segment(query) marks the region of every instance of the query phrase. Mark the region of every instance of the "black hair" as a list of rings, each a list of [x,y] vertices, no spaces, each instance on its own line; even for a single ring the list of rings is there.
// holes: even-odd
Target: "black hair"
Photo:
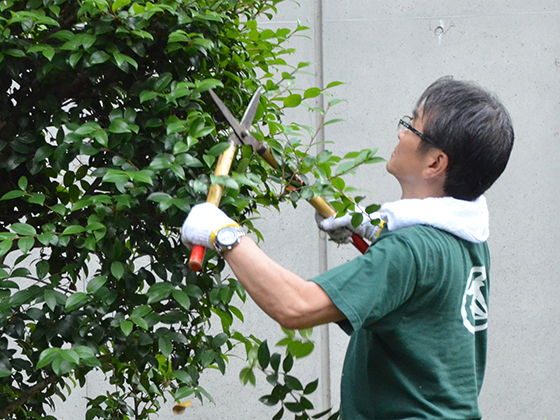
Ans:
[[[473,201],[486,191],[504,171],[510,156],[514,140],[514,131],[509,114],[497,97],[471,82],[457,81],[450,77],[444,77],[439,79],[426,89],[417,103],[414,115],[421,114],[423,119],[423,133],[436,144],[447,154],[449,161],[444,184],[444,193],[458,199]],[[423,140],[418,150],[425,151],[434,146]]]

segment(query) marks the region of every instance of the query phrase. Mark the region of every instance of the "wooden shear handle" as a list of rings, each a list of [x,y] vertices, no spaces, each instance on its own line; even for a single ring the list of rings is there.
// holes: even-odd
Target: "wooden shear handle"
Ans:
[[[233,142],[230,142],[230,146],[220,156],[215,170],[213,174],[217,176],[224,175],[228,175],[236,151],[236,147]],[[196,245],[192,250],[188,264],[193,271],[200,271],[202,267],[202,263],[204,259],[205,249],[203,246]],[[214,184],[210,188],[207,198],[207,202],[211,203],[219,207],[223,190],[223,185]]]
[[[326,218],[332,216],[336,215],[336,210],[327,202],[321,197],[314,197],[308,200],[311,205],[318,211],[320,215]],[[278,164],[271,152],[270,148],[263,144],[257,152],[265,161],[275,169],[279,168]],[[364,255],[369,246],[364,239],[355,233],[352,233],[352,244]],[[296,181],[303,184],[300,180],[296,178]]]
[[[308,200],[311,205],[316,209],[321,216],[326,218],[336,215],[336,210],[327,202],[321,197],[314,197]],[[364,255],[369,246],[365,240],[357,234],[353,232],[352,237],[352,244]]]

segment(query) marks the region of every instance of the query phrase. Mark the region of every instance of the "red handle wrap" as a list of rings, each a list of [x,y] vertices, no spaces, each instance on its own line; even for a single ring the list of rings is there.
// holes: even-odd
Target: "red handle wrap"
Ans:
[[[363,254],[365,254],[369,246],[365,240],[361,237],[355,233],[353,234],[352,235],[352,242],[355,247]]]
[[[200,271],[202,267],[202,262],[204,258],[205,250],[204,246],[196,245],[192,250],[188,264],[192,271]]]

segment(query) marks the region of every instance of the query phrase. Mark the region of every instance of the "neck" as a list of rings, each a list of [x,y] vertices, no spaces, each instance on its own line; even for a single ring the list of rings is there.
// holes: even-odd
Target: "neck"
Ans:
[[[402,191],[401,199],[423,199],[431,197],[445,197],[446,195],[444,191],[443,186],[435,183],[423,183],[415,185],[408,185],[401,183],[401,187]]]

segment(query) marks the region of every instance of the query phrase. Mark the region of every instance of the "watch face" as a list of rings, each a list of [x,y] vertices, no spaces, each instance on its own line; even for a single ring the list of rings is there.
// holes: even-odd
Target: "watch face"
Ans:
[[[237,240],[239,235],[238,234],[235,228],[229,227],[225,227],[227,228],[221,229],[218,233],[217,238],[219,243],[226,247],[234,244]]]

